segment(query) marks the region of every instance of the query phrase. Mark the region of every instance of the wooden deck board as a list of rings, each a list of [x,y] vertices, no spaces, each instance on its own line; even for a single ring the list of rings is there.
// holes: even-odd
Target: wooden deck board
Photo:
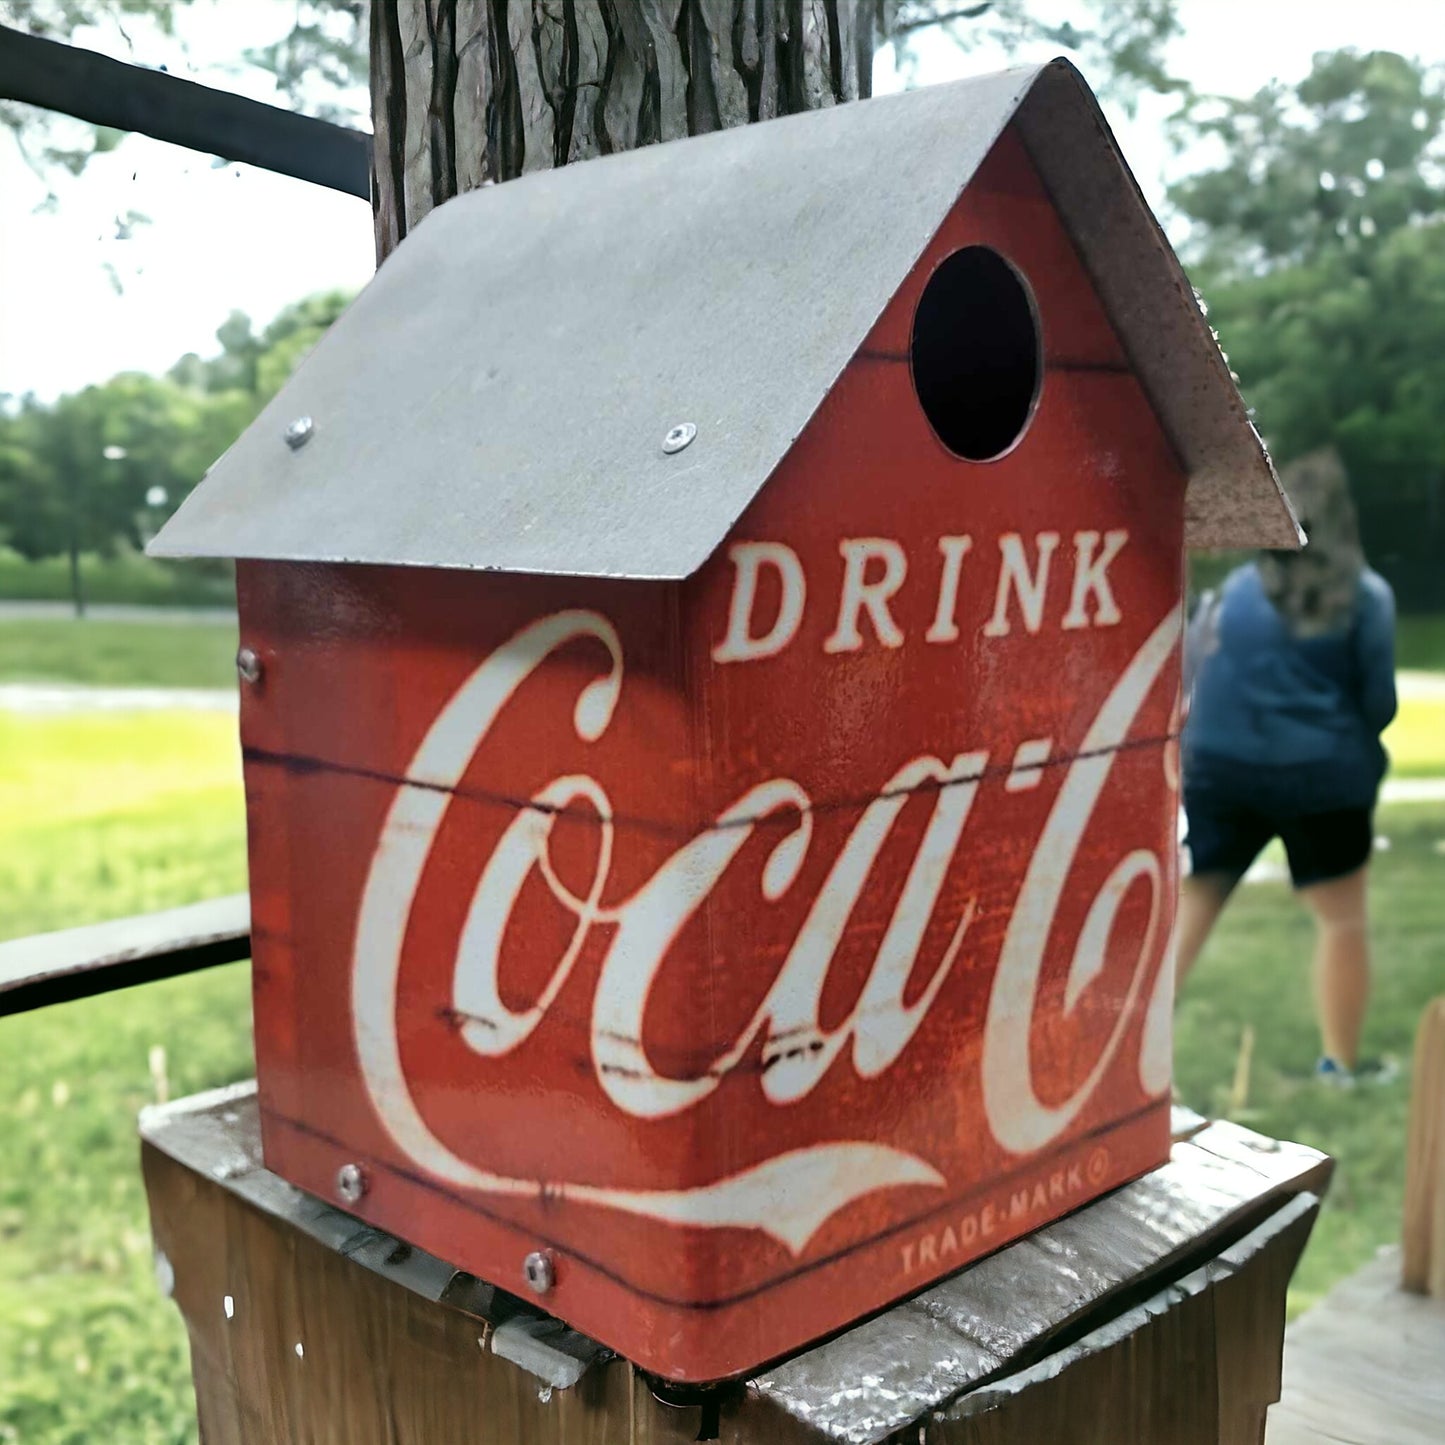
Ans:
[[[1322,1303],[1292,1323],[1285,1336],[1282,1398],[1270,1410],[1266,1445],[1311,1445],[1315,1442],[1340,1442],[1346,1445],[1440,1445],[1445,1439],[1445,1301],[1406,1294],[1399,1289],[1400,1265],[1398,1250],[1390,1250],[1335,1288]]]

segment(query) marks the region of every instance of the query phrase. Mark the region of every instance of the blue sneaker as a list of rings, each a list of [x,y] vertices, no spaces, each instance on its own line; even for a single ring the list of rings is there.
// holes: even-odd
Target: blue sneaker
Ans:
[[[1358,1084],[1381,1086],[1393,1083],[1399,1076],[1399,1066],[1396,1060],[1386,1057],[1361,1061],[1354,1069],[1350,1069],[1329,1056],[1322,1056],[1316,1065],[1315,1076],[1316,1081],[1328,1087],[1347,1089],[1353,1088]]]

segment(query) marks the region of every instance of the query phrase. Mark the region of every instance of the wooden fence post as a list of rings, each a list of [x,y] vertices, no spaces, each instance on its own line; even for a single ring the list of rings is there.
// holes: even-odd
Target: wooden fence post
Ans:
[[[1182,1121],[1170,1164],[794,1357],[713,1389],[665,1386],[540,1310],[291,1187],[261,1164],[255,1087],[242,1085],[144,1111],[142,1157],[157,1251],[157,1275],[182,1312],[189,1334],[201,1436],[207,1445],[450,1445],[677,1445],[710,1438],[722,1445],[1028,1445],[1047,1439],[1087,1445],[1258,1445],[1267,1407],[1279,1394],[1285,1291],[1329,1180],[1330,1161],[1310,1148],[1264,1139],[1233,1124]]]
[[[1435,999],[1426,1007],[1417,1031],[1414,1060],[1402,1240],[1402,1286],[1410,1291],[1445,1299],[1445,997]]]

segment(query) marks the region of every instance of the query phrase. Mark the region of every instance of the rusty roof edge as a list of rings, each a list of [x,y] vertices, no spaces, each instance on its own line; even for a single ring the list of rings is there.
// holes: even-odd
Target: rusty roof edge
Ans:
[[[1297,520],[1186,273],[1140,188],[1086,80],[1068,60],[1057,59],[1041,69],[1014,117],[1031,158],[1076,247],[1137,377],[1187,475],[1186,542],[1190,548],[1294,548],[1303,542]]]
[[[1299,532],[1191,287],[1136,183],[1083,77],[1064,60],[691,139],[687,164],[704,164],[690,207],[674,205],[657,255],[676,261],[675,239],[714,217],[698,197],[733,205],[743,179],[776,211],[773,230],[792,213],[778,198],[799,141],[815,161],[843,138],[878,147],[914,139],[913,204],[884,252],[862,266],[853,301],[815,335],[812,364],[792,378],[792,398],[750,435],[708,432],[684,459],[709,494],[687,497],[689,526],[650,509],[673,504],[646,440],[655,421],[637,405],[603,423],[600,443],[574,425],[563,445],[536,447],[542,420],[515,378],[534,375],[543,330],[493,296],[487,300],[511,369],[504,424],[488,433],[490,475],[511,483],[483,489],[462,440],[448,438],[456,490],[442,497],[371,423],[391,402],[407,360],[366,354],[367,331],[383,330],[397,346],[396,316],[416,293],[416,277],[474,250],[483,218],[494,250],[502,223],[519,267],[517,245],[616,187],[614,174],[645,200],[671,195],[682,141],[542,173],[457,199],[431,213],[176,514],[146,549],[158,556],[205,555],[676,582],[693,575],[715,552],[800,437],[1006,126],[1016,123],[1188,478],[1186,539],[1191,546],[1293,546]],[[562,547],[550,526],[516,528],[516,518],[546,520],[573,504],[586,508],[571,520],[572,535],[602,518],[590,548]],[[678,282],[649,314],[653,333],[680,305],[701,333],[719,320],[697,315],[698,297]],[[660,419],[708,409],[711,392],[661,385]],[[440,381],[463,405],[491,354],[465,338],[467,372]],[[288,454],[281,434],[299,416],[316,416],[315,437]],[[735,255],[726,248],[710,261],[725,284],[737,283]],[[389,500],[413,490],[431,496],[429,515]],[[635,239],[636,223],[609,212],[619,242]],[[669,376],[685,375],[693,356],[678,342]],[[612,337],[597,344],[626,365],[634,354]],[[361,499],[368,496],[394,513],[383,529]],[[799,265],[778,267],[772,281],[800,286]],[[582,299],[574,324],[596,326],[599,312]],[[719,344],[739,352],[738,327],[723,326]],[[732,380],[755,388],[756,356]],[[625,280],[607,292],[609,306],[629,300]],[[847,248],[831,247],[834,263],[860,265]],[[662,339],[690,336],[685,327],[668,324]],[[412,324],[409,356],[417,363],[417,326]],[[556,478],[587,476],[587,490]],[[754,181],[760,163],[771,180]]]
[[[1020,64],[924,90],[933,91],[1014,82],[1016,91],[994,115],[988,141],[971,161],[961,158],[956,178],[948,188],[949,200],[921,237],[906,266],[899,269],[894,285],[854,336],[839,346],[826,384],[820,386],[807,411],[780,439],[768,464],[760,469],[750,494],[736,503],[727,525],[689,565],[660,568],[598,568],[581,562],[567,574],[599,580],[681,584],[696,574],[725,542],[728,535],[776,470],[815,421],[818,412],[900,286],[918,264],[942,224],[975,177],[979,165],[1011,123],[1047,64]],[[357,565],[379,563],[376,557],[348,555],[347,549],[308,549],[304,555],[286,548],[240,553],[213,547],[198,549],[187,535],[192,501],[188,496],[145,548],[146,555],[158,557],[234,556],[266,561],[298,561]],[[492,562],[424,561],[399,556],[387,559],[383,565],[526,575],[557,575],[557,569],[548,566],[504,565]],[[296,370],[237,441],[266,426],[275,431],[292,411],[287,402],[297,379],[308,374],[319,347],[302,359]],[[456,203],[470,198],[465,194],[427,214],[407,239],[455,217]],[[830,109],[804,112],[750,125],[748,130],[822,118]],[[637,152],[622,152],[577,163],[588,167],[625,165]],[[680,144],[716,141],[730,132],[680,138],[656,148],[668,150]],[[555,177],[559,168],[524,175],[509,183],[508,188]],[[235,443],[207,470],[207,476],[237,449]],[[364,298],[368,285],[344,310],[351,314]],[[405,250],[401,247],[387,262],[394,270]],[[875,100],[907,100],[915,91]],[[840,109],[874,102],[858,101]]]

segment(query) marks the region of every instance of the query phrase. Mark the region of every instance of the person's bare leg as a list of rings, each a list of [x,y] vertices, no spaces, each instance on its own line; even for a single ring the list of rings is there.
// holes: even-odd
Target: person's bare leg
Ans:
[[[1300,896],[1314,915],[1317,930],[1314,964],[1314,992],[1324,1055],[1352,1070],[1355,1066],[1369,992],[1370,966],[1366,900],[1367,865],[1344,877],[1300,889]]]
[[[1192,875],[1181,879],[1179,907],[1176,928],[1176,989],[1182,986],[1230,895],[1235,882],[1227,874]]]

